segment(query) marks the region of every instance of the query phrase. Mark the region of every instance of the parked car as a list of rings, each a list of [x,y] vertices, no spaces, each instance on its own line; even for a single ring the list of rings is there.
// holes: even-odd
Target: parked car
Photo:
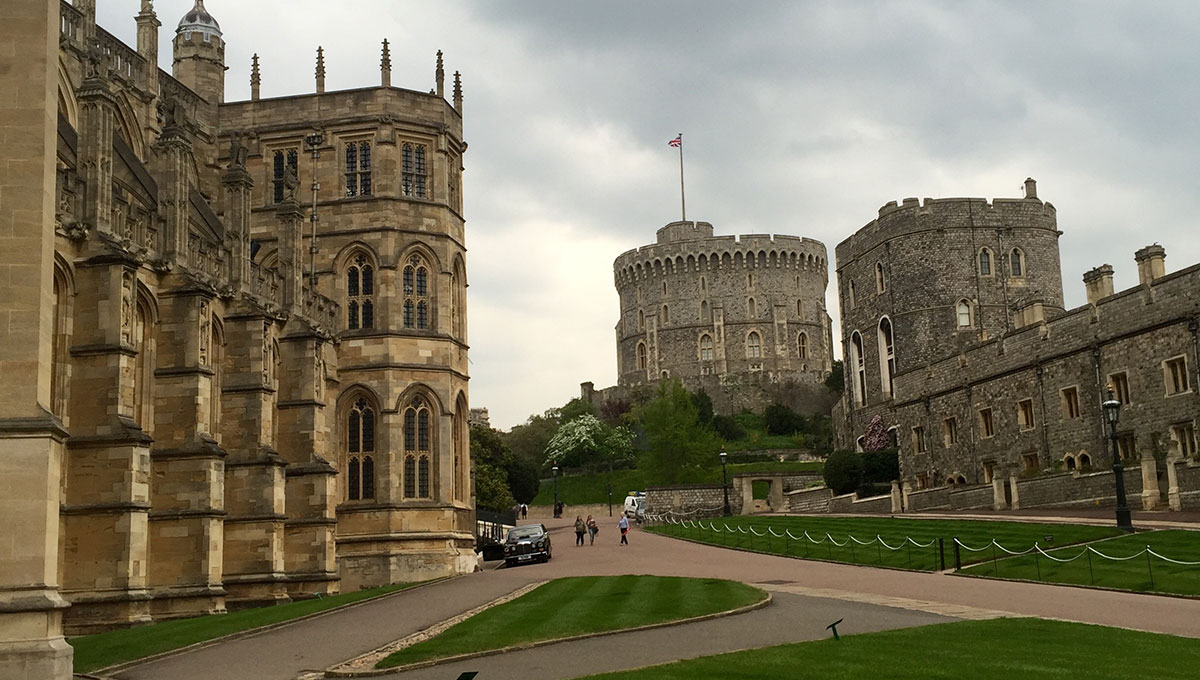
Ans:
[[[509,531],[504,544],[504,554],[506,566],[510,567],[520,563],[535,561],[547,562],[552,558],[551,547],[551,541],[545,526],[541,523],[514,527]]]

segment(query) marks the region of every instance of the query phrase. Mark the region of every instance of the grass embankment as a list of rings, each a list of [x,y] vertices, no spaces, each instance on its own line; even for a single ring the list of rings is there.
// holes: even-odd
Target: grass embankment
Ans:
[[[796,677],[839,679],[879,677],[897,680],[982,680],[1085,678],[1092,680],[1122,680],[1136,676],[1159,679],[1194,678],[1200,659],[1200,645],[1194,639],[1082,624],[1033,619],[998,619],[942,624],[801,643],[712,656],[642,669],[636,675],[657,680],[689,680],[715,678],[730,680],[755,680]],[[629,680],[629,671],[591,676],[585,680]]]
[[[989,544],[992,539],[1013,550],[1023,550],[1051,535],[1056,546],[1100,539],[1120,534],[1115,527],[960,520],[924,520],[882,517],[780,517],[760,518],[740,517],[714,519],[720,532],[676,525],[654,526],[650,530],[673,536],[678,536],[713,544],[791,556],[855,564],[878,565],[917,570],[938,570],[942,565],[937,539],[943,539],[947,569],[954,566],[952,539],[957,536],[962,542],[972,546]],[[991,559],[991,553],[970,553],[963,551],[963,564]],[[779,535],[787,531],[803,540],[768,535],[768,527]],[[906,542],[906,536],[923,545],[933,542],[932,546],[922,547]],[[818,542],[803,541],[804,530]],[[899,549],[892,550],[876,541],[879,535],[887,545]],[[826,533],[832,536],[839,546],[826,538]],[[750,528],[767,536],[753,535]],[[854,542],[851,536],[869,545]],[[726,524],[733,532],[723,531]]]
[[[74,669],[76,673],[87,672],[127,662],[231,634],[282,622],[405,589],[417,584],[397,584],[347,593],[230,613],[169,621],[145,626],[70,638],[69,642],[74,648]]]
[[[1110,560],[1086,552],[1083,547],[1049,549],[1043,546],[1048,554],[1058,559],[1072,559],[1067,563],[1058,563],[1044,556],[1023,555],[981,564],[962,570],[965,574],[1103,587],[1127,590],[1200,596],[1200,565],[1176,565],[1153,556],[1139,555],[1148,545],[1156,553],[1179,561],[1200,562],[1200,531],[1169,530],[1128,535],[1091,544],[1093,548],[1107,556],[1124,559]],[[968,545],[978,547],[966,540],[962,539]]]
[[[438,636],[394,653],[378,663],[377,667],[388,668],[429,659],[500,648],[535,641],[623,629],[687,618],[733,609],[761,601],[767,593],[742,583],[722,580],[648,576],[569,577],[552,581],[519,598],[486,610],[450,628]]]
[[[558,478],[559,498],[569,505],[593,504],[606,503],[608,499],[606,486],[610,478],[608,471],[585,475],[563,476]],[[754,472],[822,472],[823,462],[784,461],[786,462],[758,462],[727,465],[727,473],[731,480],[733,475]],[[645,471],[636,469],[612,471],[612,499],[615,504],[620,504],[628,492],[634,490],[641,491],[650,486],[662,483],[651,478]],[[554,479],[542,479],[540,483],[538,494],[530,505],[552,505],[554,496]],[[721,467],[716,466],[691,479],[688,483],[720,484],[721,479]]]

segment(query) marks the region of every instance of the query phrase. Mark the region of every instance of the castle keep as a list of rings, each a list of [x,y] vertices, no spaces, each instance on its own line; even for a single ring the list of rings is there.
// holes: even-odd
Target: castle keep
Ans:
[[[830,319],[824,307],[827,272],[825,246],[815,240],[783,235],[714,236],[712,224],[704,222],[673,222],[658,230],[656,243],[621,254],[614,263],[615,284],[620,298],[620,319],[616,326],[619,389],[656,383],[662,378],[679,376],[690,389],[705,388],[719,411],[729,412],[747,408],[758,410],[787,392],[803,410],[821,410],[824,380],[832,366]]]
[[[16,225],[0,249],[15,265],[3,307],[5,393],[0,398],[0,439],[27,452],[6,457],[0,480],[0,511],[23,532],[0,572],[0,640],[35,638],[12,632],[31,625],[49,633],[33,658],[53,678],[68,650],[54,631],[82,632],[471,571],[475,565],[468,429],[465,237],[462,213],[462,90],[456,73],[448,102],[440,52],[428,92],[392,87],[386,40],[379,87],[325,92],[323,56],[318,55],[316,93],[263,99],[256,56],[250,102],[224,102],[224,44],[219,24],[198,0],[175,28],[172,74],[158,70],[158,19],[149,0],[142,1],[136,47],[126,46],[95,24],[95,3],[13,0],[0,15],[0,35],[7,44],[28,44],[31,27],[44,32],[27,73],[3,75],[5,90],[21,101],[3,111],[5,139],[39,140],[12,157],[37,159],[3,180],[4,219]],[[22,206],[7,189],[22,185],[38,200]]]
[[[889,428],[901,454],[901,472],[907,510],[939,498],[927,507],[1012,507],[1113,501],[1112,480],[1085,491],[1090,473],[1111,466],[1111,455],[1099,408],[1110,386],[1122,406],[1118,440],[1134,507],[1196,507],[1200,502],[1200,465],[1196,460],[1195,419],[1199,409],[1197,382],[1200,305],[1193,294],[1200,284],[1200,264],[1167,275],[1164,248],[1152,244],[1134,254],[1141,283],[1132,289],[1114,293],[1111,265],[1102,265],[1084,274],[1088,304],[1064,311],[1055,209],[1038,198],[1034,180],[1026,180],[1024,199],[909,199],[881,207],[878,218],[838,245],[837,252],[847,390],[834,415],[840,448],[861,448],[863,431],[875,415]]]

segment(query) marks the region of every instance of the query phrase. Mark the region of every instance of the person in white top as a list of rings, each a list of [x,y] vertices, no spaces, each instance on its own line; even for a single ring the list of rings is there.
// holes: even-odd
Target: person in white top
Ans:
[[[627,536],[629,529],[629,523],[628,518],[624,515],[622,515],[618,523],[618,527],[620,531],[621,536],[619,545],[629,545]]]

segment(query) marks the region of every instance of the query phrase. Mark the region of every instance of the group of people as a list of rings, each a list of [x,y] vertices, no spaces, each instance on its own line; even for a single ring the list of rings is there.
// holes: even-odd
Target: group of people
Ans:
[[[596,535],[599,531],[599,527],[593,516],[589,514],[585,520],[578,514],[574,526],[576,536],[576,546],[583,546],[585,533],[589,536],[589,545],[594,545]],[[622,513],[617,525],[620,531],[620,541],[619,545],[629,545],[628,540],[629,522],[627,517]]]

